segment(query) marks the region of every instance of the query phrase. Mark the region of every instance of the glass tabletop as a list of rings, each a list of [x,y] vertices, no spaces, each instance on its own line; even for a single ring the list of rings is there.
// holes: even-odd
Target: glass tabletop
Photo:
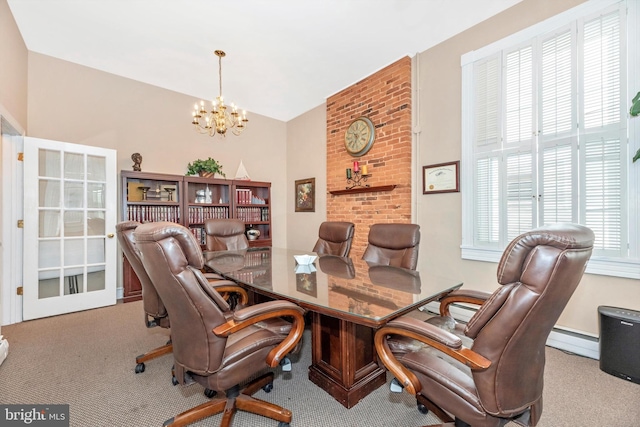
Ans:
[[[416,271],[368,263],[363,260],[326,255],[318,256],[312,264],[299,265],[293,255],[318,255],[313,252],[269,247],[235,251],[204,252],[206,265],[215,272],[264,294],[290,300],[310,310],[378,322],[395,317],[435,299],[442,294],[461,287],[462,281],[435,276],[426,271]]]

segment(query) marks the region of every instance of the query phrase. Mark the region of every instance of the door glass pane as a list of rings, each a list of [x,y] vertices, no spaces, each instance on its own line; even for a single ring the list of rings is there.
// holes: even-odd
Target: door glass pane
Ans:
[[[74,182],[64,181],[64,207],[69,208],[79,208],[83,207],[84,201],[84,183],[80,182]]]
[[[105,277],[104,270],[98,270],[100,271],[91,272],[87,274],[87,292],[95,291],[104,290],[106,285],[105,281]]]
[[[64,266],[83,265],[84,263],[84,239],[66,239],[64,247]],[[80,274],[82,269],[80,266]],[[75,274],[79,274],[77,271]]]
[[[39,207],[60,207],[60,180],[39,179]]]
[[[54,272],[43,272],[40,274],[40,278],[38,282],[38,298],[41,299],[53,297],[56,297],[60,295],[60,279],[58,271]],[[50,275],[55,272],[55,277]]]
[[[84,234],[84,212],[80,211],[64,211],[64,237],[76,236],[80,236]]]
[[[75,179],[84,180],[84,154],[69,153],[65,153],[64,162],[64,177],[67,179]]]
[[[106,161],[105,157],[101,156],[95,156],[87,155],[87,179],[93,181],[106,181]]]
[[[60,243],[58,239],[54,241],[40,241],[39,245],[38,264],[38,268],[41,269],[55,267],[60,267],[61,254],[60,249]]]
[[[48,150],[44,149],[39,149],[39,155],[38,172],[39,176],[44,177],[59,178],[61,177],[60,170],[60,161],[61,155],[59,151]]]
[[[87,264],[105,263],[105,238],[94,238],[92,239],[87,239],[87,252],[88,250],[87,259]]]
[[[60,228],[61,222],[60,215],[60,211],[41,210],[39,213],[39,238],[48,237],[60,237]]]
[[[105,211],[87,211],[87,235],[92,236],[105,235]]]
[[[87,183],[87,208],[105,208],[105,184],[91,183]]]
[[[64,269],[64,295],[68,295],[73,294],[80,293],[84,292],[84,280],[83,269],[73,268],[75,269]]]

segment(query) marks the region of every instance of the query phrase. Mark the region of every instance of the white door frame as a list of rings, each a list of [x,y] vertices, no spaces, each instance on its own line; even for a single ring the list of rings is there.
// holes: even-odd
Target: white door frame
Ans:
[[[0,261],[0,326],[22,322],[22,296],[17,295],[17,288],[22,286],[22,268],[23,262],[22,229],[17,229],[17,222],[23,215],[22,162],[18,160],[18,153],[22,152],[25,131],[0,104],[0,115],[5,122],[14,128],[10,132],[18,135],[5,134],[0,137],[1,150],[0,183],[2,200],[0,214],[0,242],[2,246]]]

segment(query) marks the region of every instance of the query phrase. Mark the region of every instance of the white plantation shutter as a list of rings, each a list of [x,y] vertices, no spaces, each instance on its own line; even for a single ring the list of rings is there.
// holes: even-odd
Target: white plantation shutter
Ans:
[[[547,146],[542,151],[542,159],[541,163],[542,173],[541,223],[545,224],[557,222],[577,222],[577,183],[575,177],[578,175],[574,172],[577,157],[574,149],[570,144]]]
[[[542,42],[541,51],[541,126],[541,139],[556,138],[569,135],[575,128],[576,118],[575,91],[576,93],[575,58],[576,54],[575,50],[574,28],[568,28]]]
[[[499,243],[500,211],[499,182],[499,161],[498,157],[494,155],[493,157],[487,157],[476,159],[475,202],[475,234],[474,238],[475,244],[482,245],[490,245]]]
[[[622,175],[625,158],[621,141],[625,136],[622,124],[621,78],[622,64],[620,36],[620,12],[617,10],[584,22],[583,60],[582,67],[583,115],[580,128],[580,137],[583,149],[582,158],[583,180],[581,188],[584,195],[581,201],[581,222],[591,228],[597,236],[593,254],[611,256],[623,256],[626,249],[626,238],[623,238],[623,212],[626,212],[626,201],[622,198],[626,191],[626,179]]]
[[[627,40],[640,32],[635,22],[640,16],[640,7],[623,1],[587,1],[583,10],[554,21],[554,25],[540,25],[545,31],[528,30],[486,48],[463,55],[463,159],[475,165],[472,169],[463,169],[463,183],[467,182],[472,194],[463,196],[463,258],[498,261],[504,247],[519,234],[539,225],[557,222],[578,222],[591,228],[597,236],[592,261],[598,273],[638,278],[636,259],[629,259],[639,253],[638,239],[629,239],[630,220],[634,222],[638,203],[629,203],[628,185],[638,178],[630,180],[627,133],[628,120],[627,63],[630,55],[630,70],[640,75],[638,53],[629,48],[638,44]],[[627,22],[627,12],[634,17]]]
[[[533,51],[532,46],[527,46],[515,51],[507,53],[505,63],[505,130],[506,136],[505,140],[507,145],[532,140],[533,128],[533,60],[532,55]]]
[[[475,79],[474,109],[476,116],[474,121],[475,125],[475,143],[476,147],[495,147],[500,143],[498,122],[500,90],[499,92],[499,59],[496,55],[485,60],[480,61],[476,64],[474,73]]]
[[[533,229],[534,201],[534,188],[532,162],[532,156],[531,152],[517,152],[507,154],[506,159],[506,212],[507,238],[509,241],[516,237],[520,234]]]
[[[623,246],[622,231],[622,215],[623,201],[621,193],[623,186],[621,170],[621,145],[619,139],[599,139],[589,140],[584,144],[585,159],[584,178],[584,215],[581,222],[585,224],[594,231],[596,238],[594,252],[602,255],[619,256]]]

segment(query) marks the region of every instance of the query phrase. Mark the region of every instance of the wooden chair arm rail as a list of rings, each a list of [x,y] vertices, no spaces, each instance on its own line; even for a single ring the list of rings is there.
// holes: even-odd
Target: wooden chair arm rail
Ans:
[[[385,325],[385,327],[393,327],[424,336],[432,340],[440,343],[452,349],[457,350],[462,349],[462,340],[456,335],[448,331],[412,317],[408,316],[402,316],[395,319]]]
[[[269,319],[283,317],[288,317],[292,318],[292,327],[286,338],[267,355],[266,362],[270,367],[277,367],[281,359],[292,350],[298,343],[302,337],[304,329],[304,310],[300,307],[288,301],[270,301],[268,302],[247,307],[236,311],[233,318],[229,320],[224,324],[213,329],[213,333],[222,337],[227,337],[231,334],[236,332],[256,323]]]
[[[489,293],[484,291],[464,289],[460,289],[451,292],[440,299],[440,316],[444,317],[446,316],[450,316],[449,309],[449,305],[453,303],[467,303],[477,305],[481,305],[492,295]]]
[[[229,284],[216,284],[216,282],[210,282],[213,288],[219,293],[234,293],[238,294],[240,298],[238,302],[243,305],[247,305],[249,301],[249,297],[247,291],[243,288],[235,283],[231,285]]]
[[[404,318],[402,321],[394,321],[376,332],[374,340],[375,346],[379,356],[384,365],[389,369],[405,388],[408,392],[414,395],[421,391],[421,387],[420,383],[414,374],[401,364],[397,360],[389,348],[386,340],[388,335],[397,335],[404,336],[419,341],[436,349],[452,357],[472,369],[477,370],[487,369],[491,364],[489,360],[469,349],[460,345],[452,347],[441,341],[436,340],[439,335],[446,336],[449,332],[441,331],[445,334],[435,333],[429,333],[428,337],[418,332],[421,329],[427,330],[438,327],[411,318],[416,323],[423,323],[424,327],[416,325]],[[412,326],[407,330],[406,325]]]

